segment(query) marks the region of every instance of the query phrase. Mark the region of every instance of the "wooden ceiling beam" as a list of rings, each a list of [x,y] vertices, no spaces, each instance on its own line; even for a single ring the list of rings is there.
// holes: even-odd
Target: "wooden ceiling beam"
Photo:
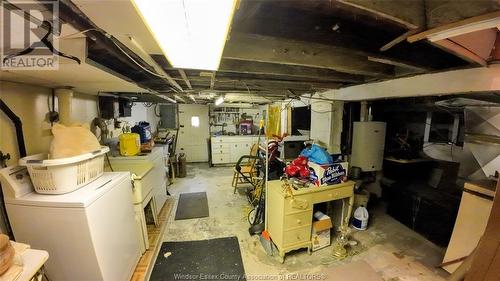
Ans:
[[[355,75],[322,68],[315,68],[290,65],[286,65],[270,63],[265,63],[250,61],[227,59],[223,59],[219,67],[218,72],[226,72],[248,74],[254,74],[265,75],[269,77],[283,76],[286,77],[301,78],[321,80],[336,82],[360,83],[364,82],[364,77],[360,75]]]
[[[193,89],[192,88],[191,84],[184,70],[180,69],[178,69],[178,71],[181,76],[183,80],[186,84],[189,89]]]
[[[214,71],[211,76],[210,83],[210,89],[214,89],[216,78],[215,80],[216,72]]]
[[[284,90],[289,89],[301,89],[305,90],[314,89],[335,89],[340,88],[344,84],[333,82],[305,82],[301,81],[281,80],[259,79],[244,79],[224,78],[220,78],[215,79],[216,85],[215,87],[211,87],[211,89],[215,89],[223,85],[238,88],[259,88],[282,89]],[[197,83],[198,86],[200,83],[207,84],[201,81],[193,81],[193,83]]]
[[[408,37],[421,31],[421,29],[417,28],[418,29],[413,29],[406,32],[397,37],[386,44],[379,49],[382,52],[384,52],[388,50],[398,44],[406,40],[407,40]]]
[[[416,71],[417,72],[427,72],[432,71],[432,69],[427,67],[414,64],[415,63],[400,60],[382,56],[370,56],[369,55],[368,60],[372,61],[386,64],[400,67]]]
[[[352,7],[372,13],[379,17],[392,21],[405,26],[409,29],[415,29],[425,26],[425,9],[424,0],[400,0],[396,1],[378,0],[367,1],[365,0],[336,0],[336,1]]]
[[[228,59],[235,59],[248,61],[302,66],[329,69],[352,74],[382,77],[389,77],[393,76],[393,67],[378,63],[368,61],[366,56],[355,54],[349,49],[336,47],[328,45],[284,39],[275,37],[241,33],[233,33],[224,48],[223,58]]]

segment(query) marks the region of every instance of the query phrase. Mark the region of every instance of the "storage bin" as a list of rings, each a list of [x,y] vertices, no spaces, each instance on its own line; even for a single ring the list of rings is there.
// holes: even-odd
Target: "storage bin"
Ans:
[[[62,194],[71,192],[82,187],[98,178],[103,174],[105,153],[109,152],[108,146],[102,146],[100,150],[72,157],[56,159],[48,159],[48,154],[38,154],[25,157],[19,160],[19,164],[27,167],[34,188],[37,193],[48,194]]]

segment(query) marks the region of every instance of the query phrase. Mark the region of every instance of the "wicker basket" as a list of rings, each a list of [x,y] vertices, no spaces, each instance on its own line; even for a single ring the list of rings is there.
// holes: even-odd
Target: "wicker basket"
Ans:
[[[100,150],[72,157],[56,159],[48,159],[48,154],[38,154],[21,158],[19,164],[27,167],[33,185],[36,192],[44,194],[62,194],[71,192],[82,187],[98,178],[103,174],[105,153],[109,152],[108,146],[102,146]]]

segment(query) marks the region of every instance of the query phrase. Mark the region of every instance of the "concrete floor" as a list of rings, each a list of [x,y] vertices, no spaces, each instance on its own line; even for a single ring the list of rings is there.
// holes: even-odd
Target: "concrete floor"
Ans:
[[[351,235],[352,240],[358,241],[358,245],[349,248],[350,256],[342,261],[337,260],[331,256],[331,247],[325,248],[308,255],[306,249],[300,250],[287,254],[284,265],[280,263],[277,257],[266,255],[257,236],[249,236],[248,229],[247,214],[250,209],[246,197],[242,194],[234,194],[231,186],[232,168],[228,167],[209,168],[207,164],[190,164],[188,168],[188,174],[186,178],[178,179],[169,189],[176,202],[180,193],[207,191],[208,196],[210,216],[206,218],[175,221],[174,219],[177,201],[171,213],[163,241],[180,241],[199,240],[223,237],[235,236],[239,239],[245,271],[248,276],[265,280],[275,280],[292,273],[323,273],[326,280],[335,280],[334,276],[329,276],[328,271],[337,266],[354,261],[364,260],[385,280],[444,280],[448,274],[443,269],[435,269],[434,266],[440,263],[444,254],[444,249],[435,245],[384,213],[382,207],[371,211],[369,228],[365,231],[353,231]]]

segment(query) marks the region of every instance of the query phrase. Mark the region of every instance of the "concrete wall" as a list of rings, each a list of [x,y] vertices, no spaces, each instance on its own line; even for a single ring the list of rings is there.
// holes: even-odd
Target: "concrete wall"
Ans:
[[[48,111],[48,99],[52,92],[52,89],[38,86],[0,81],[0,97],[22,121],[27,153],[28,155],[33,154],[47,152],[52,139],[51,129],[50,123],[45,118]],[[14,127],[10,120],[2,113],[0,113],[0,150],[4,153],[9,153],[12,159],[7,162],[10,165],[15,165],[19,157],[15,132]],[[73,122],[88,123],[97,115],[95,103],[95,97],[81,94],[75,93],[73,99],[73,109],[71,117]]]
[[[150,123],[151,128],[153,132],[157,129],[158,122],[160,119],[159,117],[155,115],[155,105],[153,105],[149,107],[146,106],[142,103],[134,103],[133,107],[132,108],[132,116],[130,117],[126,117],[120,118],[118,119],[127,122],[131,127],[135,125],[137,122],[142,121],[146,121]],[[159,113],[159,108],[158,111]]]
[[[50,123],[46,121],[46,115],[49,111],[48,102],[49,97],[52,93],[52,89],[50,88],[10,82],[0,81],[0,97],[23,122],[23,129],[27,153],[28,155],[48,152],[49,147],[52,140],[51,128]],[[96,96],[77,93],[73,93],[73,97],[71,101],[71,123],[85,123],[90,124],[97,114]],[[15,165],[19,157],[15,132],[14,127],[10,120],[2,113],[0,113],[0,151],[11,154],[11,159],[6,163],[9,165]],[[136,103],[132,109],[132,117],[122,118],[132,126],[137,122],[145,120],[152,124],[151,125],[154,132],[158,123],[159,117],[155,117],[154,106],[148,107],[141,103]],[[122,130],[117,130],[114,135],[115,138]]]

